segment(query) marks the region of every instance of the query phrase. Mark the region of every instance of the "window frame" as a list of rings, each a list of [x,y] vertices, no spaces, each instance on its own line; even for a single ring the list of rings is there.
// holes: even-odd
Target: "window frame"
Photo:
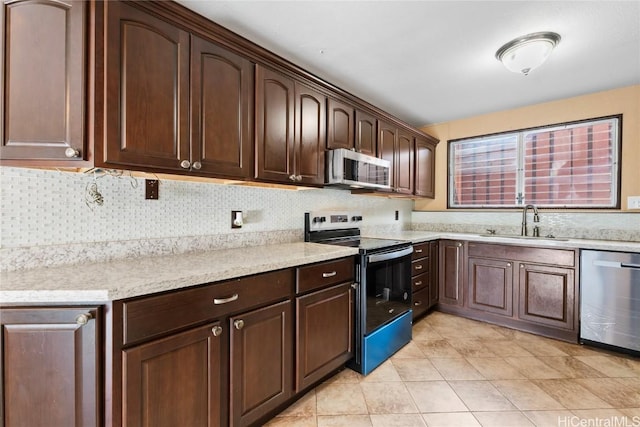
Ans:
[[[613,205],[605,206],[591,206],[587,205],[573,206],[569,205],[559,206],[537,205],[541,208],[555,210],[621,210],[622,149],[623,128],[623,114],[615,114],[606,116],[563,122],[540,126],[536,126],[467,137],[447,140],[447,209],[456,210],[475,210],[480,209],[503,210],[520,210],[526,205],[521,201],[508,205],[493,205],[489,204],[479,205],[455,205],[452,191],[455,186],[453,160],[453,148],[456,142],[495,137],[517,135],[517,148],[516,191],[515,198],[520,190],[524,191],[525,186],[524,171],[525,152],[524,147],[525,134],[535,131],[544,131],[549,129],[580,125],[586,123],[608,120],[617,120],[617,125],[613,122],[613,129],[615,129],[617,140],[613,142],[612,147],[613,162],[612,166],[614,177],[612,181],[612,193],[615,198]]]

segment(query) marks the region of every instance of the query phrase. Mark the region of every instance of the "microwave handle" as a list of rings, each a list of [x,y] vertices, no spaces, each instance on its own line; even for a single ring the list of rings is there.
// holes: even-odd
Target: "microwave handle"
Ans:
[[[409,247],[402,250],[378,254],[372,254],[367,257],[368,263],[375,263],[394,259],[403,257],[409,255],[413,252],[413,247]]]

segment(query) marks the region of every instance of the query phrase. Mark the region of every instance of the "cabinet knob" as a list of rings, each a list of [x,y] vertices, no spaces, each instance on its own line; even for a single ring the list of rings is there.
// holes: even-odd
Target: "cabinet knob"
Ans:
[[[70,147],[65,150],[65,156],[68,158],[78,158],[80,155],[80,151],[74,148]]]
[[[239,319],[234,321],[234,326],[237,330],[241,330],[244,326],[244,321],[241,319]]]
[[[187,160],[183,160],[182,162],[181,160],[180,166],[184,169],[189,169],[191,165],[191,163]]]
[[[523,265],[522,263],[520,266],[521,269],[524,269],[525,267],[524,263]]]
[[[197,161],[195,161],[192,165],[193,169],[198,170],[200,170],[202,166],[201,162]]]
[[[301,175],[297,175],[296,177],[296,181],[300,182],[301,180],[302,182],[302,177]]]
[[[212,329],[212,334],[216,337],[220,336],[222,334],[223,328],[220,326],[214,326]]]
[[[352,283],[351,286],[352,289],[356,289],[358,288],[358,284],[356,283]]]
[[[76,317],[75,320],[78,325],[83,325],[87,324],[92,317],[92,314],[90,313],[83,313],[85,314],[81,314]]]
[[[289,178],[291,181],[296,181],[296,175],[290,175]]]
[[[511,267],[513,265],[510,263],[511,262],[507,263],[507,267]]]

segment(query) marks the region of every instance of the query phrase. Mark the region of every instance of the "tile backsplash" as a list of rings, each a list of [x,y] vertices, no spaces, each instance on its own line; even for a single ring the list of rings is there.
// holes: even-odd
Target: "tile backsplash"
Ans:
[[[532,212],[528,213],[528,229],[531,236],[533,226],[538,224],[541,236],[552,235],[556,237],[584,239],[627,241],[640,242],[640,213],[596,212],[557,212],[549,210],[540,210],[540,222],[535,225],[532,221]],[[411,229],[422,231],[441,231],[484,234],[490,229],[499,234],[521,234],[522,215],[521,211],[511,212],[461,212],[448,211],[446,212],[413,212]]]
[[[294,190],[171,180],[161,180],[158,200],[145,200],[144,179],[124,176],[98,175],[31,169],[0,167],[0,257],[3,269],[26,268],[32,265],[51,265],[79,260],[101,260],[134,255],[175,253],[199,249],[210,249],[272,242],[303,241],[304,212],[311,210],[347,210],[363,212],[363,231],[370,227],[377,230],[381,227],[400,230],[410,228],[412,200],[356,195],[340,189],[316,189]],[[231,210],[243,210],[245,225],[240,229],[231,229]],[[89,191],[94,183],[103,199],[103,204],[90,203],[95,199]],[[399,221],[395,220],[395,210],[400,212]],[[38,254],[34,260],[34,249]]]

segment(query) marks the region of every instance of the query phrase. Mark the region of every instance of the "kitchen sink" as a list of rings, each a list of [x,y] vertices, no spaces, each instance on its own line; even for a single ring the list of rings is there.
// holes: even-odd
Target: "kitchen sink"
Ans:
[[[554,236],[538,236],[540,237],[532,236],[526,236],[507,234],[496,234],[487,233],[483,234],[479,234],[480,237],[484,237],[507,238],[517,239],[530,240],[540,240],[563,241],[567,241],[570,239],[564,238],[558,238]]]

